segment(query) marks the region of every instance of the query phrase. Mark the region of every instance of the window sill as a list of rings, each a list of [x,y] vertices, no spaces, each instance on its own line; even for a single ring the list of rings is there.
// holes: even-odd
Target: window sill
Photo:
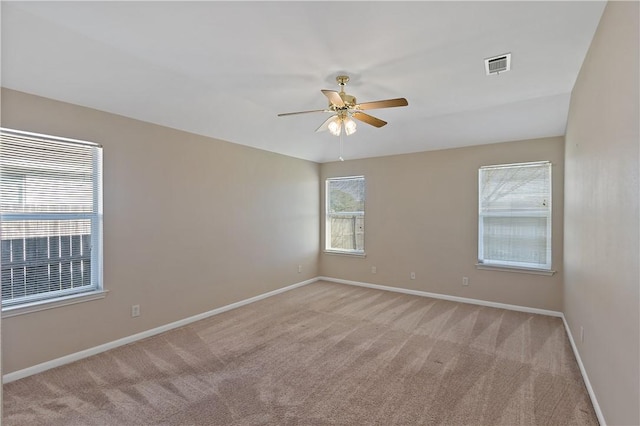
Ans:
[[[362,252],[349,252],[345,251],[329,250],[324,250],[325,255],[326,254],[333,255],[347,256],[364,258],[366,257],[366,253]]]
[[[101,299],[106,297],[108,292],[107,290],[100,290],[90,292],[71,295],[51,300],[46,300],[2,308],[2,318],[7,318],[39,311],[47,310],[88,301]]]
[[[480,264],[476,264],[476,268],[480,270],[487,270],[508,272],[525,273],[530,274],[550,276],[554,275],[557,271],[551,270],[519,267],[505,266],[494,265]]]

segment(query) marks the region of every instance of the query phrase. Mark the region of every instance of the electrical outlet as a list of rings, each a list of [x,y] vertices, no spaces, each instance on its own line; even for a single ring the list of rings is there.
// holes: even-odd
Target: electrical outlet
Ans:
[[[372,274],[376,274],[377,272],[377,268],[376,266],[372,266],[371,268],[371,272]]]
[[[132,305],[131,308],[131,315],[132,317],[136,317],[140,316],[140,305]]]
[[[411,280],[415,280],[416,279],[416,275],[415,272],[411,272],[410,274],[410,278]]]
[[[462,284],[463,286],[467,286],[469,285],[469,281],[468,277],[463,277],[462,280]]]
[[[302,271],[302,265],[298,265],[298,273],[301,273]]]

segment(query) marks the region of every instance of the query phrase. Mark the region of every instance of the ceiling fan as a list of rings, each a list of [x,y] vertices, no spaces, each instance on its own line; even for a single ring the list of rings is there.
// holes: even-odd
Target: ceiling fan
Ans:
[[[409,102],[404,98],[398,98],[362,103],[358,104],[355,97],[344,92],[345,84],[349,81],[349,76],[343,75],[339,75],[335,78],[340,88],[339,92],[332,90],[320,90],[329,99],[329,106],[325,109],[285,113],[278,114],[279,117],[293,115],[319,112],[332,113],[332,116],[323,122],[316,130],[316,132],[328,130],[332,134],[336,136],[340,136],[343,128],[347,135],[353,134],[356,130],[356,123],[353,119],[360,121],[378,128],[382,127],[388,123],[362,111],[374,109],[407,106]]]

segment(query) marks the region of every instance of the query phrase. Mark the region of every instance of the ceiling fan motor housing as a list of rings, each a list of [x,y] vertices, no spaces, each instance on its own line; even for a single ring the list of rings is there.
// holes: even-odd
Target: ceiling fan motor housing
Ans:
[[[350,108],[356,105],[356,99],[354,96],[347,94],[343,91],[342,90],[339,94],[345,105],[345,107]],[[330,106],[332,105],[331,103]]]

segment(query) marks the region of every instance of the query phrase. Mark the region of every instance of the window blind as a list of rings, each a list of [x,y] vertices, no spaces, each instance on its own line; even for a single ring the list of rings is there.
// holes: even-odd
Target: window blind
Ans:
[[[102,148],[97,144],[0,128],[0,237],[2,307],[13,306],[101,289],[102,177]]]
[[[481,167],[479,171],[479,263],[483,264],[542,269],[551,269],[551,162],[535,162]]]

